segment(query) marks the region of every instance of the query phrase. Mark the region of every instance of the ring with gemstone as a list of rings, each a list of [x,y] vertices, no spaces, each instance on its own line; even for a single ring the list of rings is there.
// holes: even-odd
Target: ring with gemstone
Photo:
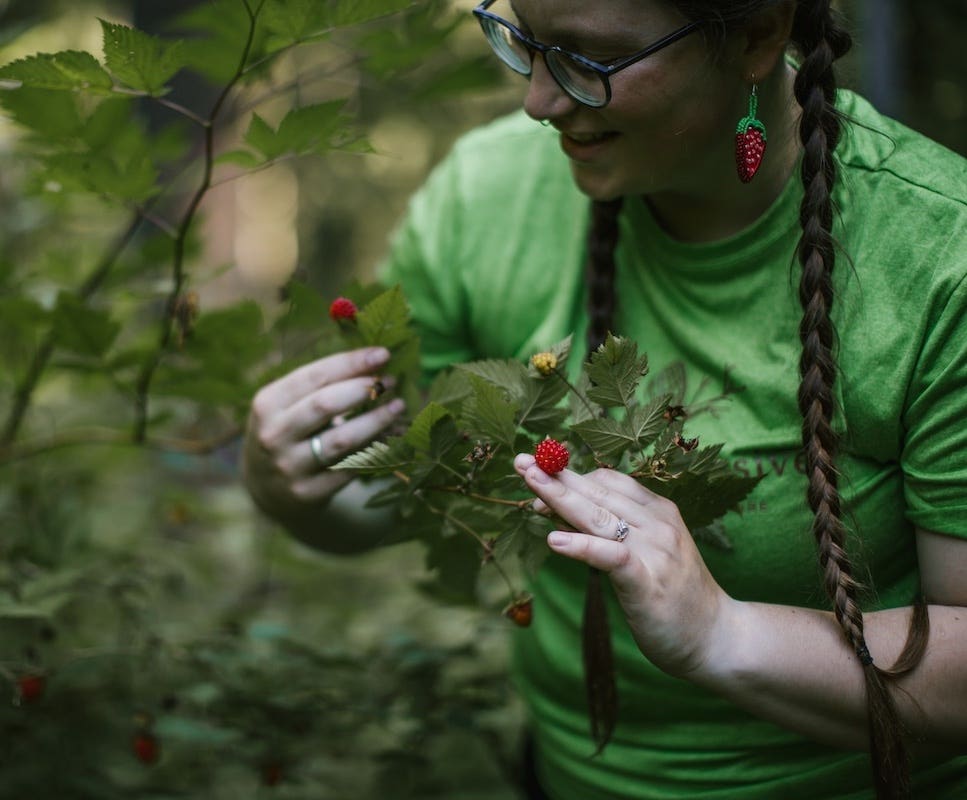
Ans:
[[[619,518],[617,524],[614,539],[619,542],[624,541],[628,534],[630,529],[630,527],[624,519]]]

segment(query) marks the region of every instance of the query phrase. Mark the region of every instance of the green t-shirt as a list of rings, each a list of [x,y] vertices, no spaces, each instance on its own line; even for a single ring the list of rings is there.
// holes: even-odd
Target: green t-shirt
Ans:
[[[914,526],[967,538],[967,234],[967,161],[879,114],[855,94],[841,93],[840,106],[850,118],[838,151],[841,178],[835,193],[837,240],[841,243],[832,316],[838,331],[837,426],[842,435],[839,469],[856,575],[877,591],[865,599],[864,609],[909,605],[918,589]],[[635,339],[650,358],[652,388],[678,387],[689,404],[718,394],[725,369],[746,390],[687,421],[686,433],[708,444],[725,442],[723,453],[738,474],[765,476],[738,513],[723,519],[732,551],[702,545],[702,554],[721,587],[738,599],[827,608],[805,498],[797,401],[800,309],[796,252],[801,185],[795,175],[770,209],[746,231],[716,243],[682,244],[663,232],[640,197],[625,200],[617,256],[615,333]],[[602,755],[591,759],[579,634],[587,567],[552,555],[534,582],[534,626],[515,634],[514,674],[532,714],[542,782],[555,800],[602,798],[872,798],[867,755],[830,749],[741,711],[720,697],[658,671],[638,652],[613,598],[609,598],[621,704],[618,729]],[[481,357],[524,358],[571,333],[581,343],[586,328],[584,270],[589,202],[574,185],[555,133],[516,113],[464,136],[415,198],[394,242],[387,277],[404,285],[422,334],[427,371]],[[967,758],[916,764],[916,797],[967,797]]]

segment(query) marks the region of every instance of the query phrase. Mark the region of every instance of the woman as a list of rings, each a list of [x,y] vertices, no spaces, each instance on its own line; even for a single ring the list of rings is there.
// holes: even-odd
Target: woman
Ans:
[[[529,78],[524,111],[466,136],[414,200],[394,243],[386,278],[402,283],[419,323],[428,373],[474,357],[525,357],[572,332],[593,347],[611,330],[639,341],[656,373],[683,375],[691,387],[728,369],[745,390],[717,413],[689,419],[690,434],[721,443],[736,472],[765,476],[739,515],[724,522],[735,549],[728,553],[696,546],[674,506],[612,470],[546,476],[526,454],[515,465],[537,501],[569,522],[570,530],[549,533],[551,557],[532,587],[541,611],[515,642],[514,673],[532,714],[538,796],[569,800],[592,798],[967,797],[967,731],[967,329],[967,167],[964,160],[885,118],[852,93],[836,93],[833,63],[851,44],[824,1],[664,2],[657,0],[488,0],[475,11],[498,57]],[[387,354],[360,350],[313,363],[261,391],[253,405],[246,459],[247,483],[258,503],[306,541],[341,552],[370,546],[382,535],[378,530],[350,541],[319,530],[320,509],[352,506],[354,489],[321,466],[365,445],[403,411],[396,402],[332,428],[327,422],[362,403]],[[592,759],[579,654],[586,564],[609,574],[621,709],[613,740]]]

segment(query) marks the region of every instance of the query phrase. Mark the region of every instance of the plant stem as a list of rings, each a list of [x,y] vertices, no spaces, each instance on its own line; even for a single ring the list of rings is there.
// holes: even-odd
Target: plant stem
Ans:
[[[14,402],[0,434],[0,451],[11,445],[16,437],[32,398],[34,392],[56,346],[56,333],[52,328],[44,337],[37,348],[24,376],[14,393]],[[136,235],[145,215],[140,211],[133,216],[125,230],[115,239],[89,276],[77,290],[77,296],[82,300],[88,300],[104,282],[117,260]]]
[[[214,163],[214,127],[229,95],[241,79],[252,48],[258,15],[262,8],[263,2],[253,11],[246,1],[246,8],[249,13],[250,22],[246,39],[238,65],[233,75],[223,88],[213,106],[208,119],[204,121],[204,154],[202,179],[189,202],[178,229],[173,248],[172,267],[172,286],[166,305],[157,348],[143,365],[135,384],[135,420],[132,434],[135,442],[145,442],[148,422],[148,393],[152,380],[170,345],[174,324],[172,312],[185,283],[184,260],[188,234],[203,199],[211,186]]]
[[[557,367],[554,367],[553,372],[568,388],[581,402],[591,417],[592,418],[596,417],[597,415],[595,411],[591,406],[589,401],[570,381]]]

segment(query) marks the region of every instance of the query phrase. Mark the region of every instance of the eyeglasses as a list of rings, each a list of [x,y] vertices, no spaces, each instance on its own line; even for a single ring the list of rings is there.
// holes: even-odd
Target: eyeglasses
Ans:
[[[543,57],[548,70],[558,84],[571,98],[584,105],[595,108],[603,107],[610,102],[612,95],[610,79],[613,75],[676,42],[704,25],[701,21],[689,23],[641,50],[607,66],[560,47],[543,44],[529,37],[507,20],[487,10],[497,0],[484,0],[473,11],[495,53],[510,69],[524,76],[531,76],[534,55],[539,52]]]

